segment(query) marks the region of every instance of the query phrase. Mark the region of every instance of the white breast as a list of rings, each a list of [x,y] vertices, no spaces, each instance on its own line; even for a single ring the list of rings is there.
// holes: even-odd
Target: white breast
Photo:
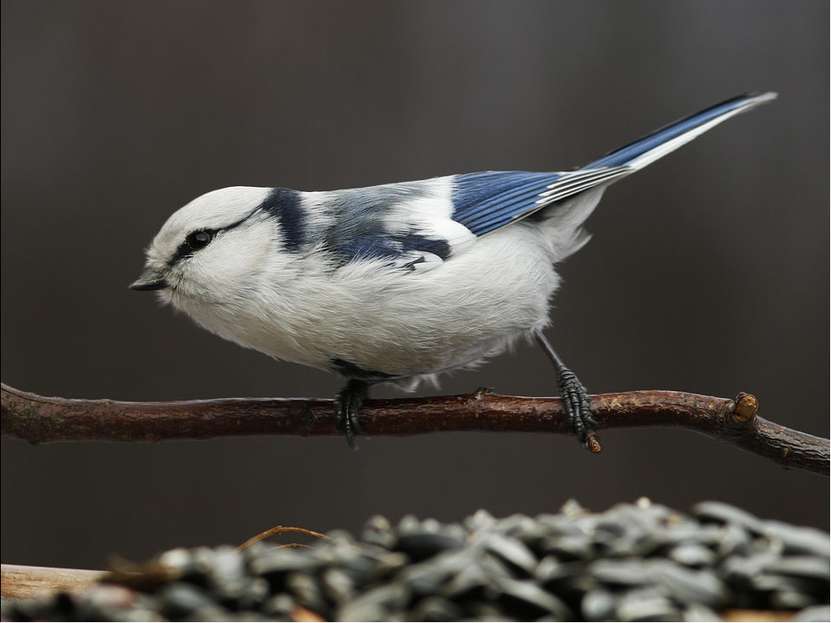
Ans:
[[[548,323],[548,303],[559,282],[552,265],[552,251],[538,227],[519,223],[476,241],[466,252],[427,272],[412,273],[384,268],[384,261],[351,263],[332,273],[312,254],[299,260],[298,275],[291,283],[276,283],[265,270],[254,296],[230,309],[180,301],[176,304],[202,325],[223,337],[276,358],[329,370],[333,359],[341,359],[361,368],[404,377],[428,374],[468,365],[505,349],[513,339]]]

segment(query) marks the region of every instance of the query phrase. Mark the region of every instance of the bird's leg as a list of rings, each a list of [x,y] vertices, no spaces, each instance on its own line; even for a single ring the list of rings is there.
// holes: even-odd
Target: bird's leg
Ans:
[[[590,399],[586,389],[575,374],[565,365],[542,332],[538,330],[535,334],[535,338],[557,370],[560,395],[565,406],[572,427],[580,442],[593,453],[598,453],[602,450],[595,431],[596,423],[591,414]]]
[[[355,437],[361,432],[358,416],[360,408],[367,397],[369,384],[364,381],[356,379],[350,379],[337,395],[335,400],[337,424],[338,430],[343,433],[350,448],[356,449]]]

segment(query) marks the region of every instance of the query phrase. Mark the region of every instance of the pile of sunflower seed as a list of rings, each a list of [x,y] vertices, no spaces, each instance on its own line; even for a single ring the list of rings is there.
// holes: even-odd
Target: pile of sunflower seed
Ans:
[[[634,504],[620,504],[603,513],[590,513],[571,501],[556,515],[493,517],[482,510],[458,525],[405,517],[396,526],[379,516],[368,521],[359,540],[343,532],[333,532],[307,549],[288,549],[260,542],[243,551],[232,547],[178,549],[166,552],[148,570],[124,584],[101,583],[80,594],[61,594],[38,600],[4,602],[2,620],[105,620],[122,621],[239,620],[450,621],[454,620],[545,621],[659,620],[719,621],[719,613],[739,609],[797,612],[793,620],[829,620],[829,535],[825,532],[759,519],[739,509],[717,502],[700,503],[689,516],[643,499]]]

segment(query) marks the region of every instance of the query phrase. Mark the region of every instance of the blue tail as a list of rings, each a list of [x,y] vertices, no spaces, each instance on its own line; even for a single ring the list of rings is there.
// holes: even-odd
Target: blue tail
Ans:
[[[728,118],[776,98],[776,93],[743,94],[660,129],[597,160],[576,171],[544,173],[532,173],[520,171],[482,172],[454,176],[453,219],[465,226],[477,236],[481,236],[524,218],[538,211],[595,188],[603,188],[639,170],[697,137]],[[574,231],[593,209],[594,202],[587,211],[581,203],[580,216],[567,225]],[[557,211],[556,207],[551,216],[563,222],[569,212]]]
[[[776,98],[778,94],[771,92],[742,95],[713,106],[662,128],[640,139],[610,153],[584,167],[584,169],[593,169],[603,167],[630,166],[637,170],[673,151],[719,123],[733,116]]]

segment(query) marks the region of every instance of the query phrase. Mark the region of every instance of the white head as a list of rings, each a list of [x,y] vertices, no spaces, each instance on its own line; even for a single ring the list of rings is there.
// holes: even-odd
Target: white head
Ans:
[[[196,303],[228,303],[242,296],[254,285],[257,277],[281,243],[280,225],[268,212],[268,201],[273,189],[249,187],[229,187],[207,193],[192,201],[174,213],[162,227],[147,250],[147,258],[144,272],[130,287],[135,290],[158,290],[162,301],[177,303],[185,300]]]

